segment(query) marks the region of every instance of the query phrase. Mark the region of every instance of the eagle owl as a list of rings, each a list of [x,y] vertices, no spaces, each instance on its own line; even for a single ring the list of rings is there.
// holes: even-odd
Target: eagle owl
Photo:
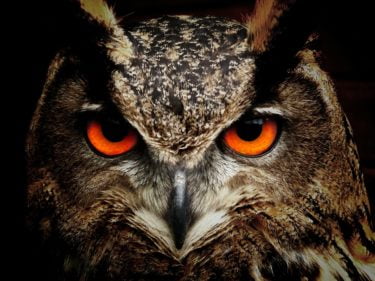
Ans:
[[[332,82],[326,73],[319,67],[313,27],[313,1],[278,0],[257,0],[248,19],[242,23],[216,17],[166,16],[127,24],[125,20],[120,23],[113,11],[103,0],[83,0],[70,2],[77,24],[77,29],[51,62],[44,90],[33,118],[27,145],[28,160],[28,223],[32,232],[39,237],[43,248],[56,269],[52,280],[371,280],[375,280],[375,237],[371,211],[350,126],[337,100]]]

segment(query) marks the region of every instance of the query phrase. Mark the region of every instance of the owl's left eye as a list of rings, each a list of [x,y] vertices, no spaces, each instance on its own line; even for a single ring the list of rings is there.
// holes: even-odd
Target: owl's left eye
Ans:
[[[223,137],[224,142],[228,148],[240,155],[251,157],[259,156],[270,150],[274,145],[279,134],[279,123],[274,117],[269,117],[265,118],[242,118],[225,131]]]
[[[86,134],[87,132],[87,139],[90,144],[95,150],[103,155],[112,157],[120,155],[125,153],[131,150],[135,147],[138,142],[138,135],[135,129],[131,128],[130,125],[127,125],[116,123],[109,121],[104,121],[92,120],[87,123]]]

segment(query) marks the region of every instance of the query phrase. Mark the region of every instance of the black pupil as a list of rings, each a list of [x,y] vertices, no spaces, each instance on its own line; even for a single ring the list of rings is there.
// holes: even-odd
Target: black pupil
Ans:
[[[237,125],[237,133],[240,138],[246,141],[252,141],[256,139],[260,136],[264,122],[264,120],[260,118],[258,119],[244,120],[240,120]]]
[[[117,142],[122,141],[129,131],[129,127],[124,124],[117,123],[109,121],[105,121],[103,122],[102,123],[102,131],[104,136],[109,140],[113,142]]]

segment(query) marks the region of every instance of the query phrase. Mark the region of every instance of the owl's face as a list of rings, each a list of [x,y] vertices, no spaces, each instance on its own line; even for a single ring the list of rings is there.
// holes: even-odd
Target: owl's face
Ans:
[[[311,41],[298,45],[293,41],[274,46],[272,41],[257,47],[257,37],[249,36],[250,27],[214,17],[167,16],[130,25],[119,25],[105,5],[99,11],[82,1],[89,32],[59,53],[51,65],[43,96],[33,122],[29,141],[30,171],[29,200],[32,212],[31,221],[47,240],[53,237],[64,250],[64,270],[70,274],[121,276],[127,280],[157,276],[189,276],[203,280],[211,278],[213,269],[230,270],[226,274],[235,280],[244,275],[241,268],[246,268],[247,276],[275,277],[279,272],[266,260],[275,255],[275,264],[286,261],[285,270],[290,266],[299,266],[301,276],[335,275],[336,270],[321,268],[322,259],[318,253],[306,258],[315,248],[330,247],[335,230],[349,255],[358,256],[356,229],[367,222],[368,204],[349,126],[339,106],[330,80],[315,62],[316,52],[310,48]],[[350,234],[347,239],[339,232],[343,224]],[[336,268],[346,268],[344,263]]]

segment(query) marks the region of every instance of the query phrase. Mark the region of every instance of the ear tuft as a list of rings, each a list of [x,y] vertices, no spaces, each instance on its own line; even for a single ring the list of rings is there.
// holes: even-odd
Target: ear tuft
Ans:
[[[105,27],[110,28],[116,26],[117,22],[117,20],[113,11],[104,0],[79,0],[82,9],[92,18],[96,21],[100,23],[105,25]]]
[[[249,38],[251,42],[251,50],[258,53],[264,52],[267,49],[273,29],[278,25],[279,19],[289,8],[296,0],[256,0],[255,3],[254,8],[247,22],[247,27],[249,31]]]

